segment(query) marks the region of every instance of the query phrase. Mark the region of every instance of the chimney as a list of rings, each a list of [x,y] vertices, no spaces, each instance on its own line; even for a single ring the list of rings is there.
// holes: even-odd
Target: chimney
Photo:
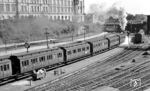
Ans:
[[[147,18],[147,34],[150,34],[150,15],[148,15]]]

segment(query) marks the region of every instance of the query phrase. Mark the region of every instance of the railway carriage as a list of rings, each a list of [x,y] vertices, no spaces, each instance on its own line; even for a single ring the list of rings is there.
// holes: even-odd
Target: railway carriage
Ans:
[[[74,59],[80,58],[91,54],[90,49],[90,45],[86,42],[83,42],[79,43],[73,43],[68,45],[64,45],[63,47],[66,52],[66,59],[64,60],[68,61],[72,61]]]
[[[7,58],[9,57],[2,57],[4,58],[0,58],[0,79],[5,78],[6,78],[12,75],[12,68],[11,61]]]
[[[120,36],[120,44],[124,42],[125,40],[125,35],[123,34],[118,35]]]
[[[120,43],[120,36],[114,35],[110,35],[106,37],[109,39],[109,48],[112,48],[118,46]]]
[[[107,42],[109,42],[107,38],[102,38],[98,37],[95,39],[91,39],[87,41],[90,42],[92,44],[93,48],[93,53],[95,54],[107,49],[108,49],[109,46],[108,45],[109,43]]]
[[[51,67],[54,65],[70,62],[74,61],[74,59],[82,58],[88,56],[98,53],[104,50],[112,48],[117,46],[124,41],[125,37],[123,34],[119,35],[113,34],[115,35],[110,34],[112,35],[107,35],[104,37],[99,37],[91,39],[84,41],[68,44],[63,45],[57,48],[49,49],[43,49],[30,52],[26,53],[26,52],[18,54],[12,55],[10,57],[6,57],[0,58],[0,79],[2,79],[13,75],[15,76],[38,69],[46,67]]]
[[[27,72],[37,69],[44,67],[49,66],[56,64],[63,63],[64,58],[63,57],[63,50],[62,50],[58,48],[54,49],[48,49],[40,51],[38,51],[30,53],[21,54],[13,56],[10,57],[10,58],[12,61],[13,66],[17,65],[15,66],[17,67],[13,67],[13,74],[15,74]],[[16,71],[17,70],[19,71]]]

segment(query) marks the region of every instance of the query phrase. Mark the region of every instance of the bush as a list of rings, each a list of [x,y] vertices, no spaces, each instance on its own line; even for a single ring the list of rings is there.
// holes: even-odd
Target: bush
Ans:
[[[4,43],[4,41],[8,43],[17,42],[23,42],[28,40],[29,42],[30,40],[32,41],[34,40],[45,39],[45,32],[46,32],[45,28],[47,28],[49,33],[49,38],[55,38],[64,36],[68,35],[68,36],[73,34],[77,34],[78,32],[79,27],[86,25],[90,31],[87,32],[94,31],[101,31],[100,26],[101,25],[96,24],[92,24],[78,23],[67,21],[56,21],[48,20],[48,18],[46,17],[41,17],[37,18],[29,17],[29,18],[13,20],[8,20],[0,21],[0,38]]]

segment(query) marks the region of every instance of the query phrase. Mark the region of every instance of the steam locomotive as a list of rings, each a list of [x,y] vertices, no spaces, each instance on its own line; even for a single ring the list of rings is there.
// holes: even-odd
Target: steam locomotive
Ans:
[[[120,23],[108,23],[104,24],[104,31],[109,32],[121,32],[121,30],[122,30],[120,25],[118,24]]]
[[[90,56],[96,55],[96,54],[100,53],[105,50],[109,50],[113,48],[113,47],[117,47],[120,44],[124,42],[125,36],[124,34],[110,34],[112,35],[107,35],[104,37],[99,37],[91,39],[85,40],[87,41],[82,41],[70,44],[63,45],[56,48],[50,49],[46,49],[38,50],[26,53],[27,52],[16,54],[14,54],[10,56],[1,57],[0,60],[0,79],[8,78],[13,77],[17,77],[22,74],[28,73],[41,68],[52,67],[57,65],[64,64],[64,65],[70,62],[74,62],[75,60],[76,59],[85,57]]]

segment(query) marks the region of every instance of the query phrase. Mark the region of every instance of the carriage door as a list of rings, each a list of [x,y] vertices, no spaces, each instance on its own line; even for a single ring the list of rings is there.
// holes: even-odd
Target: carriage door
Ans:
[[[12,72],[13,76],[15,74],[17,74],[21,72],[20,61],[17,56],[11,56],[10,58],[12,65]]]
[[[4,77],[3,69],[4,69],[3,65],[1,63],[0,66],[0,79]]]

